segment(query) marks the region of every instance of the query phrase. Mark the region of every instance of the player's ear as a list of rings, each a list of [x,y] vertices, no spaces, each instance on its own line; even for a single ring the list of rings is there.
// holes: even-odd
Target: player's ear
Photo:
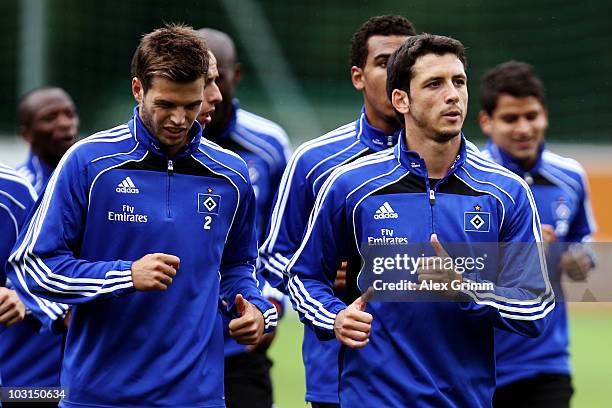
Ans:
[[[483,133],[487,135],[491,135],[492,131],[491,117],[490,117],[488,113],[483,110],[479,111],[478,120],[481,129]]]
[[[135,77],[133,77],[132,82],[132,91],[134,99],[140,104],[141,104],[144,98],[144,90],[141,82],[139,78]]]
[[[23,140],[29,144],[32,144],[33,139],[32,138],[32,133],[29,128],[28,126],[20,125],[18,129],[18,131]]]
[[[356,90],[361,91],[365,88],[365,84],[364,80],[363,69],[360,68],[356,66],[352,66],[351,69],[351,78],[353,85],[354,86]]]
[[[233,85],[237,87],[241,80],[241,65],[240,63],[236,63],[234,67],[234,70]]]
[[[543,109],[543,116],[546,124],[545,125],[546,129],[548,126],[548,109],[549,108],[545,107]]]
[[[399,113],[404,114],[409,113],[410,109],[410,103],[408,94],[406,91],[398,89],[393,89],[391,97],[391,101],[393,106]]]

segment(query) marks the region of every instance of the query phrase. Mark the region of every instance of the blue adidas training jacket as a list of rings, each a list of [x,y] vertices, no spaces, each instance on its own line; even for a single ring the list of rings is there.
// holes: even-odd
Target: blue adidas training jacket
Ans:
[[[440,180],[429,180],[424,160],[414,152],[406,149],[404,137],[400,134],[400,141],[394,149],[374,154],[336,169],[321,188],[301,246],[288,265],[290,278],[288,286],[292,301],[302,320],[313,327],[321,337],[333,338],[333,325],[336,314],[347,306],[335,296],[331,286],[340,261],[348,258],[347,289],[353,292],[347,303],[369,286],[373,271],[362,269],[370,260],[359,255],[372,242],[384,242],[391,235],[398,247],[410,243],[421,243],[425,256],[435,255],[432,248],[427,249],[431,234],[436,233],[441,243],[484,242],[531,243],[530,250],[517,257],[505,252],[492,259],[497,280],[492,290],[463,290],[460,295],[461,302],[369,302],[366,309],[374,317],[369,344],[361,349],[342,348],[339,391],[341,407],[490,407],[495,383],[494,327],[532,336],[538,335],[545,325],[545,317],[554,307],[554,298],[548,281],[542,248],[535,241],[541,241],[540,225],[534,201],[528,187],[520,178],[496,164],[480,157],[475,147],[463,139],[460,151],[447,176]]]
[[[301,243],[302,236],[307,225],[308,217],[314,205],[316,195],[327,178],[335,168],[343,164],[349,163],[358,158],[394,146],[399,132],[389,135],[369,125],[363,107],[358,119],[314,140],[305,143],[298,148],[289,163],[282,179],[272,212],[266,240],[260,248],[260,256],[264,266],[263,275],[274,285],[284,290],[283,275],[285,267]],[[320,342],[311,327],[305,325],[302,352],[305,367],[306,387],[306,401],[323,403],[338,403],[338,374],[337,363],[340,346],[335,342]]]
[[[214,142],[220,146],[234,152],[242,158],[246,163],[256,199],[258,242],[263,238],[270,215],[272,203],[291,150],[286,133],[279,125],[262,117],[241,109],[238,101],[234,99],[232,117],[226,129],[219,134],[212,134],[205,128],[203,132],[204,137]],[[226,357],[246,352],[246,346],[238,344],[226,331],[224,349]],[[281,293],[267,285],[263,279],[259,276],[259,282],[264,295],[268,298],[273,298],[283,305],[284,297]]]
[[[36,360],[29,359],[23,360],[24,353],[28,352],[37,355],[44,354],[45,350],[37,350],[27,349],[28,343],[20,344],[15,341],[14,334],[18,328],[31,323],[36,325],[36,330],[51,336],[51,332],[56,321],[61,321],[67,309],[67,305],[51,302],[33,295],[25,285],[25,278],[21,275],[14,275],[7,283],[5,272],[5,265],[20,230],[36,200],[37,194],[28,181],[16,172],[8,167],[0,165],[0,229],[2,233],[0,237],[0,285],[6,285],[17,290],[20,298],[27,308],[25,323],[21,322],[8,328],[0,328],[0,370],[3,376],[5,386],[23,386],[32,384],[22,382],[23,378],[32,379],[32,372],[39,372]],[[34,380],[40,380],[40,386],[45,384],[44,378],[34,377]],[[18,360],[19,366],[14,365]]]
[[[0,368],[4,376],[4,384],[8,386],[33,387],[60,387],[62,334],[47,330],[35,316],[30,314],[21,322],[6,329],[0,337]],[[27,160],[15,169],[32,184],[38,195],[42,195],[45,187],[53,171],[31,151]]]
[[[548,224],[553,227],[557,236],[557,243],[551,246],[547,258],[549,276],[558,299],[555,309],[550,315],[550,323],[539,338],[528,339],[503,331],[496,331],[497,386],[504,386],[516,381],[545,373],[570,374],[569,353],[569,336],[565,303],[558,300],[562,291],[559,265],[561,252],[567,249],[570,243],[589,242],[591,234],[595,232],[596,226],[591,207],[585,172],[581,165],[574,160],[554,154],[541,146],[536,163],[528,170],[524,170],[519,163],[495,144],[489,143],[481,154],[505,167],[521,177],[529,184],[535,199],[542,224]]]
[[[34,152],[30,151],[27,160],[15,168],[16,171],[30,182],[39,195],[43,192],[46,185],[53,171],[50,167],[37,156]]]
[[[195,122],[190,131],[190,142],[172,160],[164,155],[157,141],[142,124],[135,109],[134,117],[128,123],[94,135],[79,142],[68,151],[54,173],[26,228],[22,232],[10,258],[9,276],[22,274],[32,291],[48,298],[75,305],[68,334],[61,377],[62,386],[69,389],[69,397],[62,401],[62,406],[152,406],[223,407],[223,335],[217,299],[225,299],[234,311],[234,297],[240,293],[263,312],[267,332],[275,326],[277,318],[275,307],[262,297],[254,278],[256,257],[255,202],[245,163],[236,155],[202,138],[200,125]],[[131,274],[131,262],[155,251],[179,256],[181,263],[173,282],[165,292],[134,292]]]

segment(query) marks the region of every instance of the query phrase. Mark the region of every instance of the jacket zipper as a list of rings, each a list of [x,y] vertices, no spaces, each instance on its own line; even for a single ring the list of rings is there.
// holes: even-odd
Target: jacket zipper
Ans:
[[[171,184],[171,179],[173,175],[174,169],[174,165],[173,160],[169,159],[167,163],[168,184],[167,185],[167,218],[171,218],[170,196]]]
[[[429,184],[429,180],[427,180],[427,186],[429,190],[429,202],[431,213],[431,223],[430,234],[436,233],[435,232],[434,227],[434,212],[435,198],[436,200],[435,193],[435,186],[433,189]]]

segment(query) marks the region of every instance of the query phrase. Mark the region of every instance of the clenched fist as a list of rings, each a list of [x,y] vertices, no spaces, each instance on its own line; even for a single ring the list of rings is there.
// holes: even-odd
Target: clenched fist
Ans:
[[[138,260],[133,262],[131,268],[133,284],[135,289],[141,291],[152,291],[154,290],[165,291],[172,282],[176,274],[180,264],[180,259],[175,256],[162,253],[155,253],[153,254],[148,254]]]
[[[8,289],[4,287],[0,287],[0,323],[6,326],[10,326],[24,319],[25,315],[25,306],[21,301],[14,290]]]

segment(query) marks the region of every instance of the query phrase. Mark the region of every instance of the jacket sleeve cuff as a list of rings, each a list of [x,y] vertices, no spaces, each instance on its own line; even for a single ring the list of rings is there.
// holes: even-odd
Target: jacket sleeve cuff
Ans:
[[[318,339],[322,341],[326,341],[330,340],[335,339],[335,333],[333,329],[333,325],[332,323],[331,328],[327,328],[312,324],[312,326]],[[336,298],[333,303],[328,306],[327,309],[333,317],[332,319],[334,323],[338,313],[343,310],[348,306]]]
[[[129,280],[124,283],[121,287],[112,291],[112,295],[116,297],[120,296],[124,294],[131,293],[135,291],[133,284],[132,275],[129,275]],[[131,271],[133,261],[117,261],[117,265],[116,269],[120,271]]]
[[[272,331],[276,328],[278,321],[278,313],[276,307],[270,302],[262,297],[254,297],[252,298],[247,298],[247,300],[260,310],[263,316],[264,320],[264,332],[267,333]]]

